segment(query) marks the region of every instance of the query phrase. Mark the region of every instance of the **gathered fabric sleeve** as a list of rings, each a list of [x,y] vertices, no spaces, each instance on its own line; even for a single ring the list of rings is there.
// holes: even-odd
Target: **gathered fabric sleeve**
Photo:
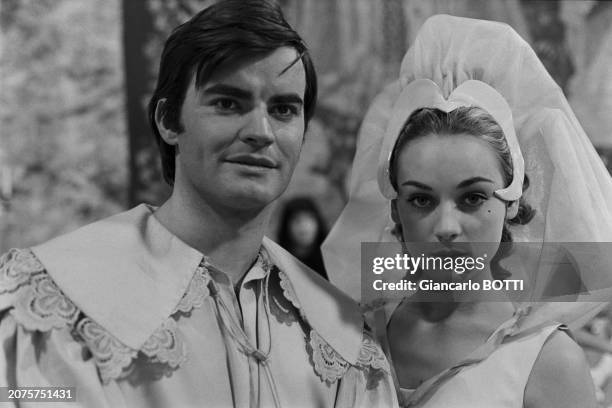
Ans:
[[[89,350],[73,336],[74,327],[81,315],[79,310],[61,291],[46,272],[43,266],[30,250],[21,250],[13,249],[0,258],[0,343],[2,348],[0,352],[0,387],[16,388],[25,387],[73,387],[77,402],[46,402],[45,407],[121,407],[126,405],[121,400],[119,392],[112,392],[110,388],[117,387],[112,383],[104,386],[100,381],[95,363]],[[36,407],[40,402],[21,402],[0,402],[0,407]],[[110,401],[109,396],[118,396],[117,400]]]

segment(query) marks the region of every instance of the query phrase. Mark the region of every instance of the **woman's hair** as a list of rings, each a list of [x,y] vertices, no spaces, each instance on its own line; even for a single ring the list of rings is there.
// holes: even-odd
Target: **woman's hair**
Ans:
[[[397,140],[390,159],[390,182],[397,191],[397,158],[404,147],[411,141],[432,134],[442,134],[446,135],[467,134],[473,135],[487,142],[498,156],[504,180],[506,186],[512,182],[513,176],[513,167],[510,149],[502,129],[492,116],[482,109],[477,107],[460,107],[448,113],[434,108],[423,108],[415,111],[408,119],[403,127]],[[509,229],[509,225],[525,225],[535,216],[535,210],[521,197],[519,201],[519,210],[515,217],[505,222],[502,231],[501,242],[513,242],[512,235]],[[511,274],[499,266],[499,261],[509,255],[511,249],[511,245],[502,245],[491,262],[493,277],[497,279],[506,279]],[[523,192],[529,187],[528,175],[524,175]],[[401,235],[401,225],[397,225],[393,233]]]

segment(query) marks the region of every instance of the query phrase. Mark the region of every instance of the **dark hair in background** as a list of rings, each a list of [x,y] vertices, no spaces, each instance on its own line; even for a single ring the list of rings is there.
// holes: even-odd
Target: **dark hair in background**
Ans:
[[[327,229],[325,221],[314,201],[308,197],[296,197],[286,202],[281,212],[278,233],[278,243],[307,265],[327,279],[320,247],[327,235]],[[292,235],[290,228],[291,220],[301,213],[307,213],[313,216],[317,225],[317,233],[315,238],[308,253],[300,256],[295,252],[296,243]]]
[[[218,68],[250,58],[266,55],[281,47],[287,46],[295,49],[299,56],[295,62],[301,61],[305,67],[306,85],[304,99],[304,112],[306,126],[314,113],[317,96],[317,80],[314,66],[305,43],[286,21],[279,5],[269,0],[222,0],[200,12],[188,21],[177,27],[166,41],[161,58],[157,85],[148,106],[148,117],[160,151],[164,179],[169,185],[173,185],[175,172],[175,147],[167,144],[161,137],[155,121],[155,112],[158,101],[165,98],[164,109],[164,121],[166,126],[176,132],[183,132],[183,127],[180,121],[181,109],[190,81],[195,73],[195,85],[197,89],[202,88]]]
[[[489,143],[498,156],[506,186],[512,182],[513,176],[513,168],[510,150],[502,129],[490,114],[478,107],[460,107],[448,113],[438,109],[424,108],[415,111],[408,119],[401,131],[391,156],[390,163],[390,182],[397,191],[397,157],[405,145],[412,140],[432,134],[454,135],[459,134],[471,134]],[[502,232],[501,242],[513,242],[512,236],[509,225],[525,225],[535,216],[535,210],[521,197],[519,201],[519,209],[516,217],[505,222]],[[491,261],[493,278],[498,279],[507,279],[511,274],[499,265],[500,261],[511,253],[511,245],[503,245]],[[523,192],[529,187],[529,178],[525,175],[523,186]],[[395,233],[401,235],[401,226],[397,224]]]

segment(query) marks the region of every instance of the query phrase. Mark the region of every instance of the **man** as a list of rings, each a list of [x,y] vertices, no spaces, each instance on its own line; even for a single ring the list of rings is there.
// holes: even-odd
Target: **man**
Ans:
[[[395,406],[396,401],[386,360],[380,349],[364,331],[359,309],[343,294],[294,259],[280,247],[264,237],[274,203],[288,185],[299,155],[307,122],[312,117],[316,99],[316,77],[308,50],[274,4],[259,0],[225,0],[205,10],[177,28],[168,39],[162,55],[158,83],[149,106],[150,121],[160,149],[165,179],[174,187],[170,199],[158,208],[143,205],[28,250],[13,250],[0,259],[0,334],[4,348],[0,387],[49,386],[75,387],[77,401],[88,407],[192,407]]]

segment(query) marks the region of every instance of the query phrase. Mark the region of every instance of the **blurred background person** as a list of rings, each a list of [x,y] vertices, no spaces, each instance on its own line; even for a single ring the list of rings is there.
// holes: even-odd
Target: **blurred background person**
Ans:
[[[327,235],[328,231],[324,220],[315,202],[311,198],[304,196],[293,198],[286,203],[283,208],[280,217],[280,222],[278,232],[278,243],[302,262],[327,279],[327,274],[324,267],[320,246]]]

